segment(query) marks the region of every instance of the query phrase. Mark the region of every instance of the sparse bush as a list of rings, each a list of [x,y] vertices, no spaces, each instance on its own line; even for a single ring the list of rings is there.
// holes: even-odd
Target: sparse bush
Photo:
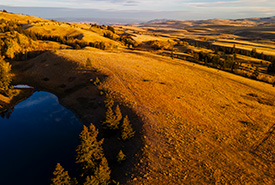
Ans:
[[[162,41],[158,40],[154,40],[152,41],[148,41],[149,46],[155,50],[164,49],[168,50],[172,50],[174,46],[176,43],[177,42],[172,41],[168,40],[170,41]]]
[[[252,74],[252,77],[253,79],[257,79],[259,75],[259,72],[258,65]]]
[[[101,82],[100,81],[98,77],[96,77],[96,78],[93,83],[95,84],[93,85],[100,85]]]
[[[111,26],[107,26],[107,30],[109,30],[113,32],[114,33],[115,33],[115,29]]]

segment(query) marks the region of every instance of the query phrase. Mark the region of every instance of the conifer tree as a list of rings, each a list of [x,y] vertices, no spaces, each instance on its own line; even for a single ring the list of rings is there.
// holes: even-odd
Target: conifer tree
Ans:
[[[99,181],[93,176],[88,176],[86,179],[86,180],[83,185],[99,185]]]
[[[90,58],[87,58],[86,63],[86,67],[91,67],[92,66],[92,62],[91,62]]]
[[[106,94],[106,100],[104,101],[105,105],[105,108],[112,107],[114,106],[114,101],[111,95],[112,94],[107,93],[109,94]]]
[[[110,130],[118,129],[118,125],[116,123],[116,116],[115,116],[111,107],[108,107],[106,113],[105,121],[102,124],[103,128],[106,129],[112,129]]]
[[[122,129],[121,137],[124,141],[129,139],[133,137],[135,133],[135,132],[132,127],[129,120],[127,115],[126,115],[123,120],[122,127],[121,125]]]
[[[120,163],[126,160],[126,155],[122,152],[124,151],[120,150],[117,156],[117,161]]]
[[[94,176],[101,185],[107,185],[110,179],[110,171],[107,160],[105,157],[103,157],[99,165],[96,169],[94,175]]]
[[[76,163],[78,163],[80,167],[81,173],[80,177],[83,184],[86,185],[99,185],[97,184],[103,185],[108,184],[110,180],[110,169],[109,169],[107,160],[104,156],[102,145],[103,141],[103,138],[101,141],[97,141],[98,129],[97,131],[95,127],[92,123],[88,129],[85,125],[83,128],[83,130],[80,135],[81,144],[77,147],[77,152]]]
[[[10,85],[11,79],[9,75],[11,69],[11,65],[7,62],[6,63],[2,57],[0,57],[0,89],[5,90],[3,91],[7,91]]]
[[[119,105],[117,105],[115,111],[115,115],[116,119],[115,120],[117,125],[119,125],[121,120],[122,120],[122,115],[121,111],[119,107]]]
[[[61,163],[57,163],[55,170],[53,173],[54,177],[50,180],[52,180],[52,185],[71,185],[71,178],[69,176],[67,171],[64,171],[64,168],[59,164]]]
[[[81,143],[77,148],[76,164],[77,163],[78,163],[81,171],[81,177],[86,179],[87,176],[91,175],[92,172],[94,172],[98,164],[103,157],[104,156],[102,147],[101,146],[103,142],[103,140],[99,141],[97,141],[98,129],[97,131],[95,127],[92,123],[89,128],[89,129],[85,126],[84,125],[83,130],[80,135],[80,139]]]

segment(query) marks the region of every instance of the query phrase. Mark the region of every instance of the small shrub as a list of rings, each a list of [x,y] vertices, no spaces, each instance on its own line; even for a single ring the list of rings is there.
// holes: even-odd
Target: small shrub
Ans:
[[[92,66],[92,62],[91,62],[90,58],[87,58],[86,65],[86,67],[91,67]]]
[[[100,81],[98,77],[96,77],[96,79],[94,81],[94,85],[100,85],[101,82]]]
[[[259,75],[259,70],[257,66],[256,68],[252,74],[252,78],[254,79],[258,79],[257,78]]]
[[[117,156],[117,162],[121,163],[126,160],[126,155],[122,152],[124,151],[120,150]]]

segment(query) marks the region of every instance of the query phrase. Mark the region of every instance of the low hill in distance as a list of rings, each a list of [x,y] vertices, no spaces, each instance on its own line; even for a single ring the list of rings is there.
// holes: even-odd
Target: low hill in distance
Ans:
[[[14,83],[28,84],[56,94],[60,102],[76,114],[85,126],[92,122],[100,131],[99,137],[104,138],[103,149],[112,171],[111,176],[122,184],[264,184],[274,184],[275,174],[274,122],[275,114],[275,89],[272,85],[275,81],[274,75],[275,57],[274,40],[270,39],[275,32],[272,21],[267,20],[265,25],[262,21],[244,20],[168,21],[162,23],[157,22],[148,24],[103,26],[90,24],[64,23],[8,13],[0,12],[1,25],[3,29],[1,36],[2,45],[1,54],[13,65]],[[112,95],[116,105],[120,105],[123,115],[128,115],[136,133],[133,139],[123,142],[115,137],[106,137],[101,122],[104,118],[106,110],[104,104],[106,92]],[[121,148],[126,155],[126,161],[117,164],[116,156]],[[14,23],[13,28],[5,29],[10,20]],[[17,50],[10,50],[15,43],[19,45]],[[31,51],[40,51],[31,56]],[[12,58],[10,53],[15,53]]]

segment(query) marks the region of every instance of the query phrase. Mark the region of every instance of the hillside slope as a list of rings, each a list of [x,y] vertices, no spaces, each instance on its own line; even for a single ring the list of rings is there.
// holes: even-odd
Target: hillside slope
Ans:
[[[119,104],[132,111],[130,118],[136,130],[140,131],[133,141],[125,145],[126,154],[128,154],[127,161],[120,166],[113,165],[113,176],[124,184],[212,184],[216,183],[241,184],[247,183],[254,184],[274,184],[275,171],[274,158],[274,147],[275,89],[269,84],[251,80],[231,74],[184,61],[156,55],[144,52],[126,51],[107,52],[98,50],[60,50],[53,53],[46,53],[30,61],[15,64],[20,82],[36,83],[42,87],[59,95],[61,102],[76,113],[84,123],[92,122],[99,126],[100,117],[104,116],[103,108],[92,109],[87,103],[93,100],[94,96],[98,97],[98,90],[106,88],[110,90]],[[89,85],[89,79],[99,75],[102,82],[101,86],[96,88]],[[93,70],[85,69],[85,62],[87,58],[91,58]],[[105,150],[110,151],[111,140],[105,142]],[[81,102],[81,97],[87,99]]]

